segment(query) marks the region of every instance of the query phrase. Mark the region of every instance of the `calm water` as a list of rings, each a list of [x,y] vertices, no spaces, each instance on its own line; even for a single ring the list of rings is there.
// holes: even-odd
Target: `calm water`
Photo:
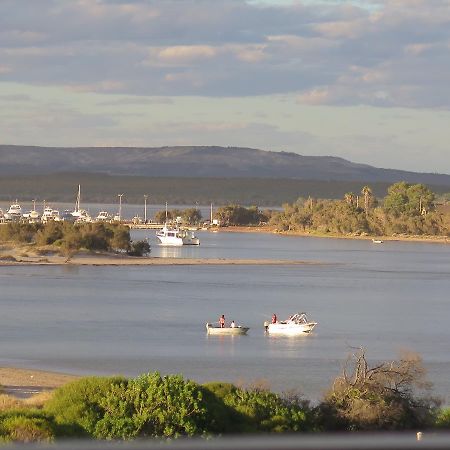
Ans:
[[[180,257],[267,258],[319,261],[325,264],[310,266],[278,266],[78,267],[0,267],[0,365],[30,367],[84,374],[120,373],[130,375],[156,370],[166,373],[180,372],[199,381],[224,380],[248,382],[264,379],[276,390],[297,389],[310,398],[317,399],[341,369],[343,362],[353,346],[364,346],[370,359],[391,359],[404,349],[419,352],[424,359],[437,394],[447,398],[450,391],[450,300],[450,248],[444,245],[390,242],[379,245],[364,241],[306,238],[258,234],[199,232],[202,245],[196,248],[165,249],[157,246],[153,231],[135,232],[135,238],[150,237],[153,255]],[[319,324],[311,336],[296,338],[274,338],[263,335],[262,323],[275,311],[281,319],[297,311],[305,311]],[[251,326],[249,335],[241,337],[207,337],[204,328],[205,321],[215,321],[222,312],[226,317]]]

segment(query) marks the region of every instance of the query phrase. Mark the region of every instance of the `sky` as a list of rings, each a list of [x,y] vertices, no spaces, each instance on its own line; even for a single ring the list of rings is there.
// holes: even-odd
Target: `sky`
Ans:
[[[0,144],[56,146],[131,146],[206,145],[238,146],[311,155],[331,155],[380,167],[450,174],[450,0],[248,0],[0,0]]]

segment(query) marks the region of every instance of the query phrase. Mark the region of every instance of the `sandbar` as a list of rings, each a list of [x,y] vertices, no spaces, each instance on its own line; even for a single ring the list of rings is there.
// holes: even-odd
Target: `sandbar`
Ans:
[[[31,369],[25,369],[10,367],[0,367],[0,383],[3,393],[21,398],[25,398],[40,392],[52,390],[79,378],[78,376],[62,373]]]
[[[26,252],[21,247],[4,246],[0,251],[0,266],[31,265],[61,265],[84,266],[136,266],[146,265],[157,266],[210,265],[311,265],[323,264],[316,261],[272,259],[244,259],[212,258],[181,258],[159,257],[133,257],[122,254],[106,253],[97,253],[81,252],[74,255],[69,259],[54,251],[50,251],[45,255],[37,255],[30,249]]]

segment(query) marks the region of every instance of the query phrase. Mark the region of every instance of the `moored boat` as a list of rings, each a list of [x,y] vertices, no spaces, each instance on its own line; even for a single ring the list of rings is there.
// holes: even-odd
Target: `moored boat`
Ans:
[[[305,313],[294,313],[289,319],[282,321],[276,321],[275,323],[271,323],[265,322],[264,326],[268,334],[292,335],[290,336],[309,334],[314,328],[317,324],[317,322],[312,322],[308,320]]]
[[[16,199],[15,203],[11,204],[8,210],[4,215],[4,219],[7,221],[19,221],[22,217],[22,209],[20,205]]]
[[[200,245],[199,238],[195,236],[194,232],[189,230],[181,229],[177,227],[171,227],[166,223],[161,230],[156,233],[156,236],[160,244],[160,245],[171,246],[196,245]]]

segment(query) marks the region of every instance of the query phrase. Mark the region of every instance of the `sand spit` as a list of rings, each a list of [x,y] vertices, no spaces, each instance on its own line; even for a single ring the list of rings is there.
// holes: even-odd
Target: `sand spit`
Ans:
[[[23,369],[11,367],[0,367],[0,383],[3,393],[20,398],[26,398],[44,391],[48,391],[52,390],[78,378],[78,376],[46,371],[30,369]]]
[[[149,265],[163,266],[182,265],[295,265],[316,265],[321,263],[312,261],[269,259],[236,259],[214,258],[207,259],[201,258],[186,258],[148,257],[133,257],[122,254],[106,253],[95,253],[81,252],[74,255],[70,258],[63,256],[53,250],[46,251],[44,255],[40,254],[36,254],[36,250],[29,247],[26,249],[22,247],[5,246],[0,248],[0,266],[35,265],[61,265],[84,266],[126,266]]]

